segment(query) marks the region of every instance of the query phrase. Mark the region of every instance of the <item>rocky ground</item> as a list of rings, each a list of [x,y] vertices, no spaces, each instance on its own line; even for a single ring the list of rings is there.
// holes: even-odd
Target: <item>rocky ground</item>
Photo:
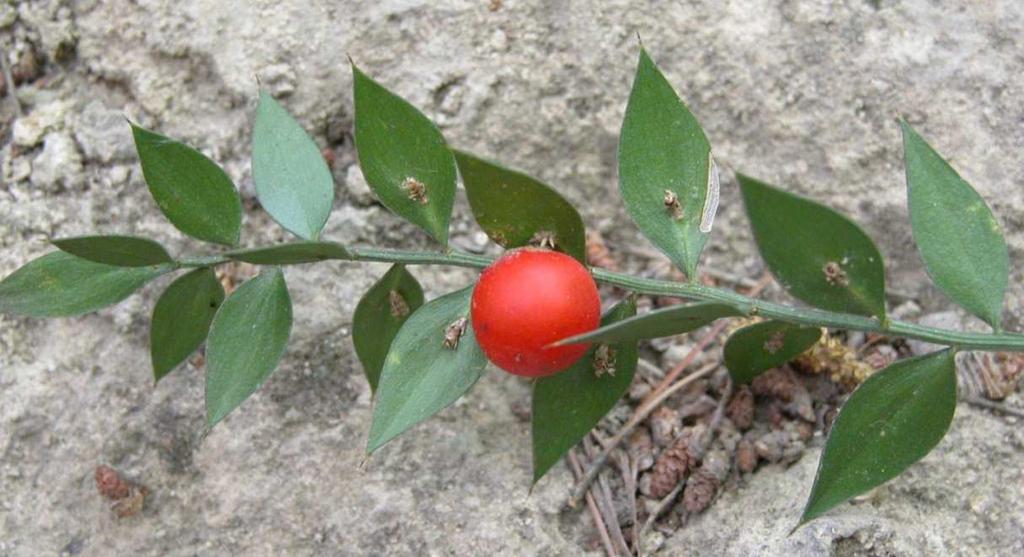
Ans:
[[[903,114],[944,153],[989,202],[1004,226],[1013,260],[1007,324],[1021,326],[1024,211],[1024,126],[1024,8],[1012,0],[938,4],[927,0],[662,2],[505,0],[424,1],[8,0],[0,4],[0,42],[18,102],[0,100],[0,276],[47,250],[47,237],[114,231],[154,237],[179,254],[205,249],[175,232],[156,209],[143,184],[124,116],[195,145],[224,165],[241,190],[248,210],[242,240],[251,246],[288,239],[255,203],[248,164],[249,130],[259,78],[333,155],[338,191],[324,237],[348,243],[429,248],[425,237],[377,205],[353,163],[351,79],[346,56],[435,119],[453,144],[522,168],[553,184],[577,205],[626,271],[668,276],[667,268],[645,245],[619,203],[615,182],[616,140],[637,54],[637,33],[706,129],[723,172],[722,206],[704,262],[709,268],[755,278],[761,274],[731,171],[739,169],[827,202],[863,222],[887,258],[892,307],[904,306],[909,319],[933,318],[949,305],[929,283],[910,244],[896,115]],[[493,372],[463,400],[361,464],[371,402],[347,334],[355,302],[384,267],[335,263],[287,270],[296,318],[290,351],[266,387],[210,434],[202,438],[202,372],[195,361],[153,387],[147,349],[147,315],[164,280],[115,307],[80,318],[43,321],[0,316],[0,555],[572,555],[599,550],[587,515],[564,507],[571,475],[560,465],[530,493],[529,427],[521,418],[529,386]],[[651,548],[668,555],[1015,555],[1024,553],[1024,436],[1013,419],[961,404],[951,433],[933,454],[887,487],[788,536],[810,487],[821,437],[791,467],[769,463],[724,490],[716,502],[676,531],[648,535]],[[94,469],[107,463],[150,491],[141,514],[119,520],[96,491]],[[473,280],[466,271],[422,267],[414,271],[433,296]],[[491,251],[459,201],[451,242],[464,250]],[[646,353],[659,366],[692,341],[680,338]],[[953,327],[977,324],[946,315]]]

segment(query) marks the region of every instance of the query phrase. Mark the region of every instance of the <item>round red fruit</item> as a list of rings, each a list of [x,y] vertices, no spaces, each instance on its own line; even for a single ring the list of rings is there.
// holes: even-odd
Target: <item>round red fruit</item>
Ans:
[[[600,300],[596,286],[588,270],[573,257],[554,251],[525,248],[511,251],[484,270],[473,292],[471,315],[473,331],[479,344],[491,362],[504,370],[520,376],[539,377],[550,375],[568,368],[585,354],[590,345],[578,344],[555,347],[548,346],[562,339],[596,329],[600,323]]]

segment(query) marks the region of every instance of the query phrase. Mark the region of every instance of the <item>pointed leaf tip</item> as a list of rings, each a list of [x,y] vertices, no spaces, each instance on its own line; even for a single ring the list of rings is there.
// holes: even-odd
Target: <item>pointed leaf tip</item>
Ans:
[[[186,234],[203,241],[232,246],[238,243],[241,227],[241,202],[235,186],[221,167],[198,151],[182,143],[136,125],[129,121],[146,183],[158,207],[173,225]]]
[[[449,222],[454,202],[457,172],[455,160],[440,131],[428,118],[408,102],[388,90],[353,65],[355,112],[355,140],[359,162],[367,182],[387,208],[426,231],[443,246],[447,246]]]
[[[937,286],[955,302],[1000,330],[1003,304],[1008,284],[1009,266],[1008,250],[1000,225],[983,199],[907,122],[901,119],[900,124],[903,135],[909,208],[914,239],[930,276]]]
[[[682,304],[648,312],[606,324],[595,330],[556,342],[552,346],[597,342],[616,342],[664,337],[688,332],[699,328],[720,318],[743,315],[740,311],[729,305],[711,302],[699,302],[701,303]]]
[[[238,287],[221,305],[213,319],[209,333],[207,353],[206,396],[207,424],[212,428],[256,391],[274,370],[285,351],[292,324],[292,306],[282,271],[277,268],[270,268]]]
[[[641,48],[639,60],[621,131],[618,155],[620,190],[628,211],[644,235],[692,280],[696,280],[696,269],[717,208],[718,180],[709,142],[696,119],[681,101],[672,87],[645,50]]]
[[[838,505],[895,477],[929,453],[941,440],[949,428],[956,406],[956,377],[954,352],[949,349],[897,362],[869,377],[853,394],[842,408],[833,425],[820,460],[815,482],[800,521],[801,525],[827,512]]]
[[[333,178],[320,149],[299,123],[265,90],[261,89],[253,131],[252,158],[253,179],[260,203],[275,221],[294,234],[306,240],[317,240],[333,206],[334,192]]]
[[[455,402],[481,377],[488,361],[475,339],[471,323],[467,319],[473,287],[468,287],[428,302],[413,313],[401,328],[390,346],[379,381],[367,449],[371,453],[405,431]],[[452,326],[459,328],[454,346],[446,341],[446,334]]]

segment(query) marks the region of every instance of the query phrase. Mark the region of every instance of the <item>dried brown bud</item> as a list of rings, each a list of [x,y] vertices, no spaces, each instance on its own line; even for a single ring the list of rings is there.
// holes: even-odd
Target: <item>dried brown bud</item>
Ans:
[[[426,185],[412,177],[406,177],[400,186],[402,190],[406,191],[409,199],[424,205],[429,201],[427,193]]]
[[[468,321],[466,317],[460,317],[446,328],[443,341],[442,343],[445,348],[453,350],[457,349],[460,340],[465,331]]]
[[[748,430],[753,423],[755,406],[753,394],[748,386],[742,385],[737,389],[728,405],[726,409],[726,414],[739,430]]]
[[[113,500],[123,499],[129,495],[131,488],[131,484],[125,480],[112,468],[106,465],[98,465],[95,470],[95,480],[99,493],[106,498]]]

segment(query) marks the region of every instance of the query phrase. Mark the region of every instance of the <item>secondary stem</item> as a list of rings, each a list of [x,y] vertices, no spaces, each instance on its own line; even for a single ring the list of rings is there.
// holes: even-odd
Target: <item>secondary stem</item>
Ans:
[[[1008,333],[984,333],[944,330],[901,321],[892,320],[883,325],[877,318],[831,312],[813,308],[800,308],[751,298],[733,291],[694,283],[685,283],[643,278],[592,267],[595,280],[641,294],[660,295],[723,303],[733,306],[746,315],[756,315],[785,322],[831,328],[874,332],[973,350],[1024,352],[1024,335]],[[400,263],[411,265],[446,265],[481,269],[490,265],[494,259],[453,250],[446,253],[364,247],[347,248],[353,261]],[[218,265],[231,261],[230,255],[196,257],[179,261],[180,267],[201,267]]]

